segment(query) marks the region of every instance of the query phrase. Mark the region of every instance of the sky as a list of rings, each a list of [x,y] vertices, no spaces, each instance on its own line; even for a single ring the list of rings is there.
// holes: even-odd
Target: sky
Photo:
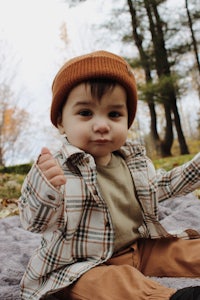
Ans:
[[[19,80],[19,89],[22,83],[24,83],[23,87],[29,91],[31,86],[36,87],[35,91],[31,87],[32,93],[32,99],[41,94],[41,90],[50,84],[56,71],[59,67],[59,61],[64,54],[62,54],[62,43],[60,37],[60,26],[67,19],[70,25],[70,19],[68,6],[64,2],[57,0],[0,0],[0,29],[1,39],[6,39],[9,43],[9,47],[16,53],[17,59],[19,62],[17,69],[17,77]],[[32,110],[34,105],[31,105]],[[74,31],[76,26],[74,25]]]
[[[78,37],[83,23],[87,26],[86,17],[90,22],[96,14],[94,10],[98,9],[98,5],[93,5],[98,2],[96,0],[90,1],[90,10],[91,14],[88,17],[88,11],[87,6],[81,5],[81,11],[76,9],[68,9],[67,1],[57,0],[0,0],[0,39],[4,39],[8,41],[10,46],[16,54],[20,62],[18,71],[20,72],[20,76],[27,87],[46,81],[48,85],[57,70],[63,62],[65,57],[68,59],[73,56],[81,54],[88,50],[79,45],[80,41]],[[60,30],[61,26],[65,21],[69,36],[70,48],[67,53],[63,49],[63,44],[60,38]],[[83,33],[88,35],[87,30]],[[37,86],[40,88],[40,84]]]
[[[57,0],[0,0],[0,40],[6,41],[6,45],[3,51],[7,53],[7,59],[9,66],[5,72],[15,73],[15,79],[12,83],[12,87],[20,96],[20,104],[30,113],[32,121],[36,123],[31,130],[34,138],[32,150],[27,158],[30,159],[31,152],[33,157],[40,151],[42,144],[47,143],[48,147],[48,137],[42,127],[51,126],[49,119],[49,111],[51,100],[51,87],[53,79],[56,73],[65,60],[73,56],[82,54],[95,48],[91,43],[85,42],[91,40],[92,33],[88,29],[89,23],[92,22],[98,23],[98,18],[97,10],[101,12],[102,8],[100,8],[96,0],[89,1],[90,14],[88,14],[88,4],[79,6],[78,11],[76,7],[69,9],[67,1]],[[60,37],[61,31],[61,24],[66,23],[70,46],[66,49]],[[11,62],[9,57],[13,57]],[[82,42],[82,36],[85,36]]]
[[[15,79],[12,85],[13,89],[20,95],[20,103],[30,114],[32,125],[27,128],[28,136],[26,141],[32,145],[32,150],[27,152],[27,156],[19,157],[19,161],[25,160],[29,161],[37,156],[42,146],[48,146],[48,143],[52,144],[51,133],[45,130],[48,126],[53,128],[49,119],[49,112],[51,101],[51,86],[54,76],[65,60],[77,55],[96,50],[100,47],[121,55],[124,50],[114,43],[109,43],[105,46],[100,38],[100,43],[93,41],[96,39],[94,27],[91,27],[91,23],[97,25],[102,23],[103,19],[107,17],[112,7],[112,1],[104,0],[104,6],[100,0],[89,0],[76,7],[69,8],[68,1],[60,0],[0,0],[0,41],[6,41],[6,51],[9,68],[6,72],[15,72]],[[61,26],[64,22],[66,24],[69,43],[67,49],[60,38],[61,30]],[[176,5],[176,9],[184,0],[170,0],[171,5]],[[116,0],[115,5],[119,4],[122,0]]]

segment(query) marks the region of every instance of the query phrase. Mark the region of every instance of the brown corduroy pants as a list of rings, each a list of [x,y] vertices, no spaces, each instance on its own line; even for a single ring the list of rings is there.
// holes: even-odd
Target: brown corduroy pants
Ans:
[[[142,239],[123,251],[119,252],[105,263],[90,270],[80,277],[75,283],[55,295],[62,300],[148,300],[154,300],[169,299],[171,295],[175,293],[175,290],[161,285],[147,277],[155,276],[158,277],[200,277],[200,240],[163,239],[158,240]]]

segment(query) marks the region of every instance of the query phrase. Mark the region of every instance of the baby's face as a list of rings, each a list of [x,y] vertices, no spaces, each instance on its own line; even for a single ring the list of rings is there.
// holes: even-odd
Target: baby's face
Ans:
[[[66,134],[68,141],[73,145],[91,154],[94,158],[97,164],[102,165],[107,165],[110,160],[112,152],[120,148],[126,141],[128,130],[128,115],[126,101],[127,101],[125,89],[120,85],[117,84],[112,90],[104,94],[101,100],[93,98],[90,91],[90,86],[82,83],[72,89],[62,110],[62,120],[58,127],[61,134]]]

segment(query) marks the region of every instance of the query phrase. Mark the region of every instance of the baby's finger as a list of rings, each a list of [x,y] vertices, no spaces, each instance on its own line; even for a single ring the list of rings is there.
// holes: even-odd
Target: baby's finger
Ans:
[[[65,184],[66,183],[66,179],[64,175],[58,175],[54,177],[50,180],[49,180],[52,185],[56,188],[60,187],[60,186]]]
[[[41,151],[41,153],[38,159],[38,164],[42,163],[47,160],[54,159],[52,154],[51,153],[48,148],[43,147]]]
[[[41,155],[45,154],[49,154],[52,155],[50,151],[47,147],[43,147],[41,150]]]
[[[54,158],[49,158],[45,156],[47,155],[42,155],[44,156],[40,157],[37,163],[39,167],[42,171],[45,171],[54,167],[57,167],[58,169],[58,165]]]
[[[45,169],[43,167],[43,172],[46,177],[50,180],[54,177],[61,175],[64,175],[62,170],[55,164],[52,165]]]

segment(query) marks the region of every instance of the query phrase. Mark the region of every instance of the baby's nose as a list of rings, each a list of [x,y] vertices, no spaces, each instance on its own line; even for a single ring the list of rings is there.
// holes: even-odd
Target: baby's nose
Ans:
[[[103,119],[100,119],[95,121],[93,126],[93,130],[96,132],[104,133],[109,131],[110,128],[108,123],[107,121]]]

